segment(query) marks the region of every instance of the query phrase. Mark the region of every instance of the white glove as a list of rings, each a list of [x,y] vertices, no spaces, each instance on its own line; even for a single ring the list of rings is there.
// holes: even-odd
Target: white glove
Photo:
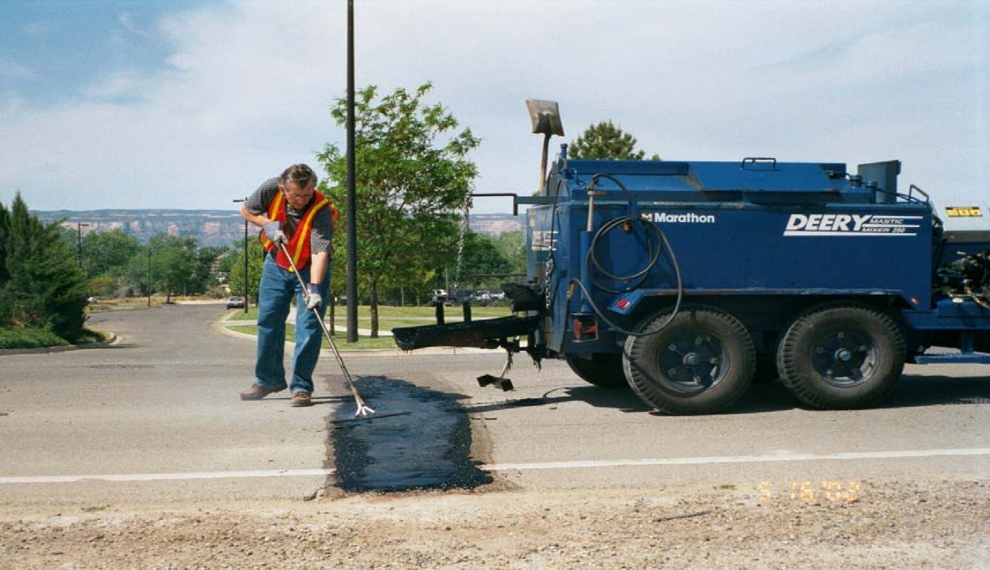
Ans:
[[[279,245],[287,243],[287,239],[281,228],[281,222],[275,221],[271,221],[263,225],[263,230],[268,239],[278,247]]]
[[[307,310],[313,310],[317,309],[321,306],[323,301],[319,289],[318,285],[310,283],[307,288],[306,301]]]

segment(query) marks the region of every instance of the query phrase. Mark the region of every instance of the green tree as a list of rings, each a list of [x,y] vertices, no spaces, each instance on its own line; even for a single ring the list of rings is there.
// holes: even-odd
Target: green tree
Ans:
[[[368,292],[371,314],[371,336],[377,338],[379,293],[419,282],[428,268],[435,267],[438,255],[451,251],[458,236],[456,217],[468,196],[478,168],[466,156],[481,143],[468,129],[458,130],[458,121],[440,104],[428,104],[423,100],[433,87],[428,83],[411,92],[401,88],[379,98],[375,85],[359,90],[356,99],[355,134],[357,174],[357,233],[359,246],[358,271],[361,282]],[[346,160],[341,150],[331,142],[317,157],[330,179],[321,182],[321,189],[329,193],[336,204],[345,204]],[[330,112],[339,125],[346,124],[346,101],[339,98]],[[339,225],[343,227],[347,222],[341,217]]]
[[[7,270],[7,264],[9,244],[9,235],[10,215],[9,211],[3,203],[0,203],[0,290],[1,292],[5,284],[9,279],[9,273]]]
[[[0,204],[0,231],[2,258],[4,269],[0,274],[0,323],[44,329],[70,342],[77,340],[81,334],[84,322],[87,291],[85,276],[77,267],[75,254],[60,238],[61,230],[57,221],[46,225],[29,213],[26,204],[18,192],[9,211]]]
[[[646,152],[642,150],[636,151],[637,139],[608,120],[592,124],[580,135],[574,140],[568,148],[568,157],[575,159],[632,160],[643,160]],[[653,154],[649,160],[661,160],[657,154]]]
[[[244,243],[242,239],[233,243],[230,247],[226,248],[224,252],[218,259],[218,263],[217,272],[228,276],[228,278],[234,267],[237,254],[241,251],[243,251]]]
[[[224,245],[223,247],[204,247],[197,250],[194,255],[193,260],[193,267],[192,274],[190,278],[188,292],[191,294],[201,294],[209,291],[211,287],[217,285],[214,267],[229,249]]]
[[[495,245],[500,253],[509,263],[509,273],[525,273],[527,264],[526,238],[522,231],[507,231],[499,234],[495,239]]]
[[[126,295],[129,296],[138,292],[143,296],[150,295],[155,291],[153,286],[155,282],[154,268],[150,266],[153,257],[148,253],[153,253],[151,249],[148,245],[143,245],[134,256],[130,259],[124,272],[124,277],[120,280],[126,289]]]
[[[497,244],[497,240],[489,235],[472,232],[469,232],[466,236],[463,252],[461,271],[461,283],[467,283],[466,276],[475,275],[483,275],[502,274],[511,272],[512,266],[511,261],[502,254]],[[497,277],[475,279],[476,286],[496,286],[506,279]]]
[[[264,249],[257,237],[248,237],[248,295],[253,299],[257,299],[259,285],[264,259]],[[230,258],[230,266],[228,274],[228,283],[232,295],[243,295],[244,289],[244,243],[241,239],[234,247],[234,253],[224,259]]]
[[[138,251],[140,247],[140,241],[134,236],[130,235],[119,229],[104,233],[92,232],[85,235],[82,240],[83,252],[82,256],[84,269],[89,279],[101,276],[108,277],[117,277],[122,275],[129,261]]]
[[[163,291],[166,295],[166,303],[170,303],[173,295],[190,292],[191,279],[195,270],[196,239],[191,237],[178,237],[159,234],[154,236],[129,261],[125,275],[125,279],[130,287],[142,289],[143,294]],[[151,274],[149,283],[149,262]]]
[[[119,284],[118,280],[105,275],[102,275],[89,279],[88,284],[89,290],[91,294],[100,297],[113,297],[118,290]]]
[[[194,271],[194,261],[197,245],[195,238],[189,237],[184,238],[159,234],[149,240],[149,245],[152,249],[152,268],[157,270],[159,288],[166,291],[166,303],[170,303],[172,296],[182,293],[188,293],[189,283]]]

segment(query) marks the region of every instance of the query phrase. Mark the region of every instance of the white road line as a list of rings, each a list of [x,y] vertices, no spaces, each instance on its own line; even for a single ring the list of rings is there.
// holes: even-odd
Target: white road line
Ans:
[[[668,466],[718,464],[853,460],[977,456],[990,456],[990,448],[970,448],[966,449],[941,449],[898,451],[856,452],[828,454],[790,454],[631,459],[567,461],[538,463],[508,463],[482,465],[481,469],[488,471],[571,469],[617,467]],[[193,472],[167,473],[43,476],[0,477],[0,484],[68,483],[90,481],[128,482],[141,481],[193,480],[234,478],[292,477],[303,476],[327,476],[335,473],[336,469],[298,469],[292,470]]]
[[[302,476],[326,476],[334,473],[335,469],[297,469],[295,470],[236,471],[200,472],[159,473],[141,474],[109,474],[87,475],[41,476],[7,477],[0,477],[0,484],[66,483],[88,481],[132,482],[137,481],[182,480],[193,480],[235,478],[291,477]]]
[[[950,456],[990,456],[990,448],[974,448],[972,449],[944,449],[901,451],[860,452],[825,454],[790,454],[768,455],[695,457],[644,459],[594,460],[539,463],[512,463],[484,465],[482,469],[488,471],[563,469],[619,467],[696,465],[715,464],[815,461],[883,459],[939,457]]]

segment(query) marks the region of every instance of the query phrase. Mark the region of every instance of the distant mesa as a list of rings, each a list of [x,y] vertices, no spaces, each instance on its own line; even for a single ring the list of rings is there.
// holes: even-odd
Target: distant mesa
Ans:
[[[80,230],[85,235],[94,231],[102,233],[117,230],[133,235],[143,242],[158,234],[196,238],[201,246],[219,246],[228,245],[243,239],[244,221],[237,211],[209,210],[154,210],[150,210],[31,211],[43,221],[48,222],[62,220],[62,226],[73,231]],[[475,232],[494,235],[509,231],[523,231],[524,214],[517,217],[510,214],[478,214],[470,216],[470,227]],[[249,235],[254,236],[258,234],[259,229],[249,224]]]

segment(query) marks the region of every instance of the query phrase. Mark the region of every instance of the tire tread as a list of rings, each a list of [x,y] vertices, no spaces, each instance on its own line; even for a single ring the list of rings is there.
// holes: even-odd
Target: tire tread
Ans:
[[[756,365],[756,345],[748,330],[738,319],[718,309],[704,306],[689,306],[681,309],[681,313],[703,314],[715,317],[741,340],[746,369],[742,371],[742,378],[730,392],[715,405],[706,407],[698,407],[686,406],[674,401],[652,397],[645,393],[649,390],[648,382],[639,371],[632,368],[629,363],[639,361],[644,358],[643,351],[646,347],[646,343],[636,341],[635,337],[629,337],[626,342],[623,363],[627,381],[635,393],[644,401],[661,413],[673,415],[696,415],[717,413],[733,405],[747,390],[754,374]],[[644,320],[638,329],[646,330],[658,319],[665,318],[669,312],[661,311]]]
[[[896,379],[900,374],[905,361],[906,344],[901,327],[888,315],[866,304],[847,302],[832,302],[814,307],[796,319],[781,337],[776,357],[779,376],[786,388],[803,404],[817,409],[854,409],[870,407],[886,397],[896,384]],[[894,342],[894,364],[892,372],[893,379],[881,379],[882,387],[867,396],[842,402],[824,395],[814,389],[814,383],[802,378],[798,369],[798,360],[803,357],[797,354],[796,345],[799,332],[806,328],[823,314],[838,310],[843,310],[862,313],[876,319],[878,323],[889,331]]]

